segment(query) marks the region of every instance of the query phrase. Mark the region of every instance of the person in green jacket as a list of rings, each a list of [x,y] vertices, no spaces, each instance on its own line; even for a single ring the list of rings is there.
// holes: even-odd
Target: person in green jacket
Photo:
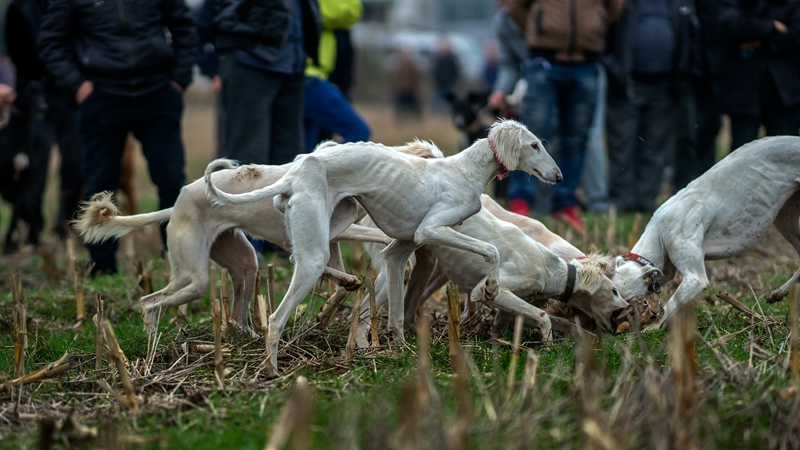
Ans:
[[[361,17],[363,10],[360,0],[320,0],[320,8],[323,29],[318,50],[318,64],[308,58],[305,73],[305,90],[304,119],[306,152],[312,152],[319,140],[319,131],[323,130],[340,135],[343,142],[369,141],[371,131],[364,119],[354,110],[342,92],[327,79],[336,64],[336,43],[335,30],[350,29]]]

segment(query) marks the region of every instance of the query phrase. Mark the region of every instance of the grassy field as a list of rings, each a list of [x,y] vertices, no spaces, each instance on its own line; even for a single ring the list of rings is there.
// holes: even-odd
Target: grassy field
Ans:
[[[550,346],[539,346],[532,335],[521,333],[521,348],[515,358],[513,326],[501,329],[495,339],[490,331],[492,312],[486,307],[460,329],[464,358],[450,356],[447,307],[442,297],[426,303],[425,316],[430,318],[429,339],[410,332],[408,342],[398,348],[381,329],[380,348],[356,353],[352,361],[345,360],[349,309],[357,294],[352,294],[328,326],[320,331],[314,323],[329,286],[322,282],[289,322],[280,354],[281,376],[272,379],[265,375],[263,342],[231,333],[224,340],[225,387],[217,383],[213,353],[195,352],[193,347],[214,342],[209,297],[192,303],[184,319],[171,310],[161,322],[158,346],[148,338],[134,305],[140,294],[131,261],[143,259],[157,290],[165,285],[169,270],[158,254],[158,241],[153,231],[136,234],[121,245],[122,274],[85,281],[87,318],[95,314],[94,295],[104,297],[106,314],[126,357],[138,409],[129,411],[98,385],[100,379],[122,393],[120,375],[107,357],[96,371],[96,326],[90,321],[77,327],[74,284],[65,278],[65,248],[50,236],[44,238],[54,250],[55,270],[48,269],[48,258],[29,250],[0,260],[0,385],[12,378],[15,370],[10,325],[13,303],[9,280],[15,273],[21,278],[29,312],[25,374],[37,371],[68,353],[71,368],[60,377],[0,390],[0,448],[37,448],[49,422],[55,424],[52,447],[205,449],[220,448],[263,449],[268,440],[288,431],[294,448],[366,449],[511,448],[656,448],[800,448],[800,398],[790,378],[788,301],[768,306],[763,299],[800,265],[792,247],[773,230],[756,249],[736,258],[707,264],[711,286],[696,302],[695,353],[680,326],[646,334],[600,335],[593,339],[560,334]],[[185,123],[189,179],[195,178],[213,155],[210,101],[201,91],[190,104]],[[618,253],[627,250],[636,236],[633,217],[586,216],[589,231],[583,236],[565,235],[577,247]],[[397,129],[379,108],[361,109],[376,131],[375,139],[394,144],[418,137],[432,139],[451,152],[457,137],[445,120],[429,120],[415,128]],[[273,255],[260,262],[276,264],[276,298],[280,300],[288,284],[292,266]],[[153,210],[154,194],[140,161],[141,210]],[[735,310],[714,295],[726,291],[760,314],[759,319]],[[345,247],[350,272],[365,276],[367,267],[354,246]],[[674,282],[663,287],[663,300],[676,288]],[[696,372],[684,365],[696,353]],[[385,325],[385,308],[379,322]],[[545,222],[560,232],[559,225]]]

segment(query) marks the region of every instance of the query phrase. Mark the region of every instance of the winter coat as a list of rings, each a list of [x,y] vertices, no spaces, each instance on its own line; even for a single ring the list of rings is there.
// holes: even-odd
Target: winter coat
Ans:
[[[597,55],[603,50],[604,39],[608,26],[617,19],[621,11],[624,0],[508,0],[508,8],[510,16],[525,31],[527,46],[535,50],[552,51],[557,59],[575,61],[584,61],[592,54]]]
[[[41,57],[50,72],[56,77],[61,85],[74,93],[85,80],[92,80],[96,88],[119,95],[139,95],[154,91],[171,80],[185,88],[191,82],[196,50],[196,41],[194,21],[183,0],[49,0],[42,22],[38,41]]]
[[[217,11],[215,16],[216,48],[218,52],[229,50],[243,50],[253,54],[265,61],[272,62],[277,61],[285,44],[295,7],[295,0],[217,0]],[[303,38],[303,48],[308,56],[317,61],[318,47],[321,30],[321,21],[318,0],[302,0]]]
[[[314,76],[325,80],[333,70],[336,64],[337,55],[336,54],[337,44],[334,30],[347,30],[360,20],[363,12],[363,7],[360,0],[320,0],[320,9],[322,20],[322,27],[323,31],[320,40],[318,50],[318,61],[316,65],[310,57],[305,70],[305,76]]]
[[[688,81],[690,76],[699,74],[702,64],[702,52],[699,39],[700,33],[699,21],[692,0],[672,0],[671,5],[673,29],[676,41],[673,56],[672,70],[669,75],[670,86],[676,95],[682,95],[688,88]],[[601,60],[606,69],[609,90],[617,95],[629,95],[633,81],[634,49],[637,22],[638,8],[636,0],[627,0],[619,20],[609,30],[606,50]]]
[[[724,74],[721,80],[722,111],[729,114],[750,115],[759,115],[761,103],[761,88],[770,78],[775,85],[784,108],[800,107],[800,0],[719,0],[719,18],[725,44],[723,58]],[[775,28],[774,21],[780,21],[788,28],[788,32],[780,33]]]

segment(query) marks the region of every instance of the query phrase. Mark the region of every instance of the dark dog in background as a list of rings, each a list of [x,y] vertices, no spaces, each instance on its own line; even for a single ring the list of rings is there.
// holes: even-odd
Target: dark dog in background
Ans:
[[[466,148],[479,139],[486,138],[490,127],[498,117],[509,118],[514,118],[514,115],[501,115],[499,111],[487,108],[487,100],[490,92],[469,91],[466,95],[460,95],[451,91],[444,96],[450,105],[451,109],[453,124],[461,133],[461,148]],[[505,200],[508,183],[507,179],[493,181],[495,198]]]

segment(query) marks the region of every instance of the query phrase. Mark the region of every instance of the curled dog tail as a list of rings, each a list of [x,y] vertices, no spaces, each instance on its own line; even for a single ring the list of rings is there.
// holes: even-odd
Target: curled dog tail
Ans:
[[[288,184],[285,180],[285,176],[272,184],[253,191],[239,194],[229,194],[218,189],[213,183],[211,179],[211,175],[217,168],[234,169],[238,167],[238,163],[228,159],[218,159],[213,161],[207,166],[204,177],[206,194],[209,200],[214,204],[241,204],[255,202],[270,197],[288,192]]]
[[[76,220],[72,222],[72,226],[87,244],[100,243],[108,239],[123,236],[131,232],[149,225],[169,221],[172,215],[173,207],[155,212],[128,216],[120,216],[118,208],[112,201],[112,192],[104,192],[95,194],[85,203],[81,207]]]

